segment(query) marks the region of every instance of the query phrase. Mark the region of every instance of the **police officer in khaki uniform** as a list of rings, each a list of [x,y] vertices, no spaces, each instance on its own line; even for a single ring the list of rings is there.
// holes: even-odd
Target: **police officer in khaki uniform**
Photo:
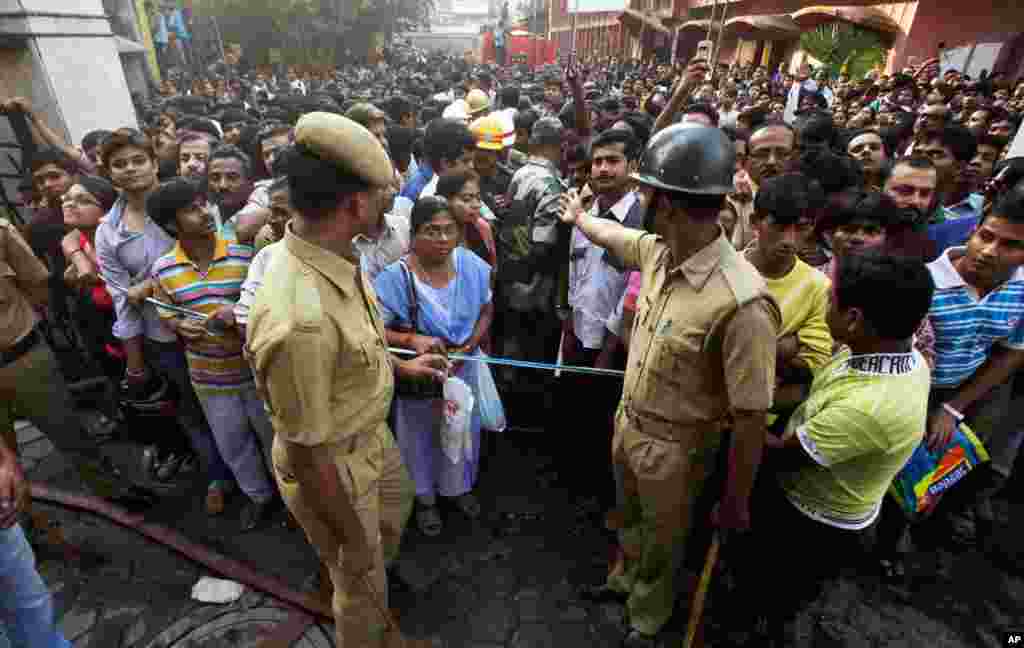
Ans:
[[[395,370],[406,379],[444,379],[449,365],[443,357],[431,355],[395,364],[389,355],[372,285],[362,274],[352,242],[355,236],[379,230],[394,172],[382,145],[366,128],[340,115],[316,112],[302,116],[295,129],[295,148],[286,161],[291,203],[297,212],[286,228],[282,250],[273,256],[250,312],[246,343],[249,357],[275,431],[273,457],[276,477],[284,499],[331,575],[338,646],[368,647],[397,645],[398,632],[388,632],[385,565],[395,556],[413,501],[413,486],[386,422],[393,393]]]
[[[618,522],[623,556],[612,568],[606,585],[589,592],[592,596],[625,597],[632,630],[624,642],[628,646],[650,646],[672,613],[677,589],[675,578],[691,526],[706,523],[694,518],[695,502],[712,471],[724,426],[732,429],[728,477],[712,518],[719,528],[744,530],[749,527],[749,497],[765,440],[765,413],[771,405],[775,380],[776,339],[782,318],[759,273],[731,246],[718,223],[718,212],[731,188],[735,154],[732,144],[719,129],[683,123],[659,132],[649,143],[635,179],[640,183],[641,200],[653,214],[653,233],[625,228],[615,222],[585,214],[576,195],[565,198],[562,219],[642,274],[642,285],[629,352],[623,395],[617,412],[612,457],[620,484]]]
[[[84,481],[95,494],[113,499],[130,508],[141,509],[153,504],[154,494],[121,482],[115,467],[102,456],[96,443],[85,435],[56,358],[43,337],[35,307],[43,307],[49,301],[48,280],[50,272],[11,223],[0,218],[0,433],[9,449],[16,450],[17,440],[14,428],[14,414],[29,419],[75,467]],[[34,524],[47,524],[42,516],[33,515]]]

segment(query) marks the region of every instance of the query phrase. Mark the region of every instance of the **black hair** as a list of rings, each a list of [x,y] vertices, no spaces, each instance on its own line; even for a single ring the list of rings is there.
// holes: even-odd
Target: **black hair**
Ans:
[[[587,147],[580,143],[575,143],[566,150],[566,162],[571,163],[588,162],[590,158],[590,152]]]
[[[627,161],[634,161],[638,159],[642,152],[642,147],[640,142],[634,134],[628,131],[620,129],[610,129],[602,132],[595,137],[591,142],[589,148],[590,154],[588,157],[592,158],[595,150],[621,144],[623,145],[623,152]]]
[[[221,135],[215,124],[211,120],[200,117],[195,118],[179,123],[176,126],[178,130],[185,130],[198,132],[207,134],[219,142]]]
[[[422,226],[431,222],[436,214],[449,209],[449,205],[447,199],[437,195],[419,198],[416,202],[411,212],[410,221],[411,230],[410,232],[413,238]]]
[[[420,123],[428,123],[439,118],[441,114],[441,112],[435,108],[429,106],[424,108],[420,111],[419,120]]]
[[[260,128],[256,136],[256,142],[262,153],[262,144],[264,140],[284,134],[291,134],[292,130],[292,126],[283,122],[271,121],[260,124]]]
[[[712,126],[718,127],[719,122],[719,113],[711,104],[704,102],[698,102],[687,105],[682,112],[683,115],[690,114],[701,114],[705,115],[710,119]]]
[[[890,143],[882,134],[871,128],[860,128],[846,133],[842,149],[847,152],[853,140],[864,135],[876,135],[881,141],[882,145],[887,157],[891,157],[893,148]]]
[[[387,139],[392,157],[397,160],[406,159],[412,153],[413,145],[416,135],[415,130],[395,125],[391,125],[387,131]]]
[[[252,166],[250,157],[238,147],[230,144],[222,144],[213,149],[208,160],[208,165],[211,166],[215,160],[222,159],[236,159],[242,162],[242,169],[247,179],[252,177]]]
[[[287,174],[291,205],[305,217],[311,220],[321,220],[337,208],[340,203],[353,194],[367,191],[371,186],[358,175],[329,161],[322,160],[304,146],[296,145],[287,149],[282,156],[281,169]]]
[[[818,227],[821,232],[833,230],[853,222],[869,222],[878,224],[882,229],[901,224],[904,218],[904,213],[889,196],[879,192],[849,189],[829,196],[827,202],[828,206]]]
[[[752,125],[750,132],[750,138],[754,137],[763,130],[770,128],[782,128],[787,130],[792,134],[794,142],[794,147],[799,143],[795,129],[784,121],[776,119],[765,119],[756,125]]]
[[[93,130],[84,135],[81,141],[82,148],[87,150],[91,148],[96,148],[100,146],[105,138],[112,133],[108,130]]]
[[[440,170],[439,164],[442,160],[449,162],[456,160],[463,155],[467,149],[475,149],[476,141],[468,127],[460,121],[444,118],[433,121],[428,124],[424,138],[423,146],[424,154],[436,172]]]
[[[935,287],[930,272],[921,260],[888,254],[880,251],[868,251],[844,257],[838,265],[834,288],[836,304],[839,308],[858,308],[874,334],[883,339],[892,340],[908,340],[918,328],[930,308]]]
[[[518,108],[521,94],[518,86],[506,86],[501,89],[499,93],[499,98],[503,108]]]
[[[145,205],[147,214],[157,225],[164,226],[174,223],[178,211],[193,204],[196,199],[205,193],[204,187],[195,181],[178,177],[162,183],[151,193],[147,196]]]
[[[539,118],[539,114],[535,111],[531,109],[518,111],[514,119],[514,126],[516,130],[524,129],[528,131],[531,131],[534,124]]]
[[[749,142],[750,132],[742,127],[724,126],[719,128],[733,143],[740,141],[747,143]]]
[[[737,118],[737,124],[741,120],[749,121],[749,127],[748,132],[752,135],[763,127],[769,122],[773,125],[780,124],[785,125],[785,123],[777,120],[769,120],[768,116],[770,112],[769,108],[756,106],[746,110],[742,111]]]
[[[386,107],[386,112],[391,120],[396,123],[400,122],[405,115],[416,113],[415,107],[409,99],[403,96],[393,96],[390,100]]]
[[[480,177],[475,171],[470,170],[459,172],[451,172],[443,174],[439,177],[435,194],[449,200],[454,196],[460,192],[467,183],[472,181],[479,182]]]
[[[818,112],[814,112],[802,117],[798,121],[799,125],[797,129],[799,140],[799,146],[802,150],[817,147],[832,148],[837,132],[831,116]]]
[[[984,146],[994,147],[1000,151],[1009,143],[1006,137],[987,134],[976,137],[976,143],[977,147]]]
[[[835,153],[828,149],[817,149],[813,148],[804,152],[790,170],[800,173],[816,181],[825,194],[830,194],[853,188],[858,188],[864,185],[863,171],[859,162],[845,153]]]
[[[153,142],[141,132],[134,128],[120,128],[103,138],[103,143],[99,145],[99,157],[105,165],[109,167],[111,157],[121,149],[130,146],[142,149],[146,156],[155,161],[158,153],[153,149]]]
[[[824,204],[824,193],[820,184],[814,179],[799,173],[787,173],[767,179],[760,187],[755,199],[753,219],[770,215],[775,223],[781,225],[791,225],[808,216],[814,216],[816,211]]]
[[[914,113],[909,113],[901,110],[895,111],[895,120],[896,124],[892,127],[904,133],[905,136],[909,136],[913,131],[913,127],[917,117]]]
[[[893,171],[899,166],[906,166],[918,170],[929,170],[936,171],[936,168],[929,158],[919,155],[907,157],[902,157],[895,160],[887,168],[883,168],[883,176],[882,181],[884,185],[892,175]]]
[[[967,129],[958,125],[948,124],[940,129],[928,131],[922,138],[922,142],[937,141],[943,147],[949,149],[956,161],[967,164],[976,155],[977,141],[974,135]]]
[[[1009,221],[1016,225],[1024,224],[1024,183],[1019,182],[1008,191],[1002,194],[995,202],[989,214],[994,215]]]
[[[59,150],[54,148],[47,148],[36,151],[32,156],[30,164],[30,171],[34,173],[44,166],[51,164],[55,165],[70,175],[75,175],[78,171],[76,162]]]
[[[621,120],[631,127],[636,138],[642,148],[650,138],[655,119],[645,112],[637,111],[629,111],[622,116]]]

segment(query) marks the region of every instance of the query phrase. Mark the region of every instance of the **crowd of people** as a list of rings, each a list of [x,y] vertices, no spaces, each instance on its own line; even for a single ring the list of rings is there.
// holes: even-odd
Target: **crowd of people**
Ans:
[[[146,493],[123,479],[100,451],[97,428],[120,425],[157,426],[142,455],[151,480],[203,480],[207,514],[222,515],[240,490],[240,530],[257,529],[283,503],[323,559],[334,587],[338,638],[352,645],[382,645],[391,630],[379,606],[407,519],[427,537],[446,533],[439,497],[475,518],[484,421],[475,406],[464,451],[453,457],[440,439],[446,411],[440,383],[457,376],[481,398],[489,377],[501,394],[544,414],[546,468],[615,534],[617,550],[605,583],[580,589],[585,597],[626,603],[630,647],[653,646],[680,599],[693,590],[711,534],[727,532],[752,645],[785,645],[787,623],[830,575],[849,561],[867,559],[892,583],[903,579],[908,536],[988,545],[995,526],[991,502],[1009,483],[1024,432],[1019,374],[1024,351],[1024,159],[1006,157],[1024,110],[1024,82],[939,71],[937,60],[894,74],[831,78],[804,65],[793,75],[758,67],[603,62],[534,71],[435,56],[399,66],[345,67],[331,75],[240,73],[227,64],[186,88],[166,80],[158,99],[139,107],[141,126],[91,132],[77,145],[63,140],[24,98],[6,98],[1,106],[29,145],[31,216],[22,227],[5,221],[0,230],[0,339],[5,443],[0,453],[0,527],[27,549],[15,518],[26,496],[15,453],[12,413],[35,422],[98,494],[145,506]],[[114,387],[114,403],[85,432],[40,319],[71,297],[86,352]],[[893,483],[919,446],[940,457],[970,431],[991,457],[948,490],[931,516],[912,515],[891,495]],[[56,645],[46,591],[29,561],[19,581],[30,594],[7,607],[28,609],[10,627],[31,646]],[[489,366],[484,356],[621,372],[615,375]]]

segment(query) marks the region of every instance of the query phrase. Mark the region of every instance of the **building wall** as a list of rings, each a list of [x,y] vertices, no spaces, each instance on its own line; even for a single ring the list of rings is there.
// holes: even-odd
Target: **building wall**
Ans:
[[[1024,31],[1024,3],[1014,2],[996,2],[992,0],[973,0],[968,12],[962,2],[953,2],[949,0],[930,0],[919,3],[912,26],[905,38],[897,44],[894,54],[895,66],[903,66],[910,55],[922,59],[937,55],[939,43],[944,43],[947,49],[975,43],[999,43],[1011,41],[1017,34]],[[956,16],[954,21],[949,16]]]
[[[44,84],[35,83],[42,71],[30,48],[23,43],[18,47],[0,47],[0,69],[4,70],[0,77],[0,97],[22,96],[30,99],[35,107],[50,124],[58,123],[56,106],[47,100]],[[5,145],[0,151],[0,183],[7,203],[14,203],[18,201],[18,186],[28,162],[17,148],[7,148],[17,144],[16,136],[10,126],[8,119],[0,117],[0,144]],[[11,204],[0,204],[0,216],[17,221],[25,221],[30,217],[29,209]],[[8,209],[13,209],[15,213],[11,213]]]
[[[1008,43],[1024,30],[1024,3],[1010,0],[978,0],[967,3],[963,0],[931,0],[900,2],[873,2],[869,0],[735,0],[728,3],[728,16],[789,14],[803,7],[815,5],[838,6],[871,6],[887,14],[901,29],[901,33],[890,37],[892,48],[887,66],[890,70],[903,68],[913,58],[920,62],[937,54],[939,43],[945,43],[947,49],[978,43]],[[675,15],[709,16],[714,0],[675,0]],[[1007,60],[1003,66],[1012,73],[1021,71],[1021,66]],[[725,0],[720,0],[719,7],[723,6]]]
[[[52,127],[77,143],[88,131],[138,125],[111,29],[100,0],[63,0],[57,8],[52,0],[21,0],[16,7],[14,0],[3,0],[6,11],[0,14],[0,45],[24,49],[20,56],[32,56],[32,99]]]

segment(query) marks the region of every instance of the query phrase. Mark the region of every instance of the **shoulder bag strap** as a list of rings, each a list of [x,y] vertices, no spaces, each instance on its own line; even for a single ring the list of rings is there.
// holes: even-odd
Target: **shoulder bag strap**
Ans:
[[[399,261],[406,279],[409,303],[410,328],[413,333],[418,332],[418,314],[419,310],[418,303],[418,297],[415,285],[415,280],[412,272],[407,263],[406,259],[404,258]]]

